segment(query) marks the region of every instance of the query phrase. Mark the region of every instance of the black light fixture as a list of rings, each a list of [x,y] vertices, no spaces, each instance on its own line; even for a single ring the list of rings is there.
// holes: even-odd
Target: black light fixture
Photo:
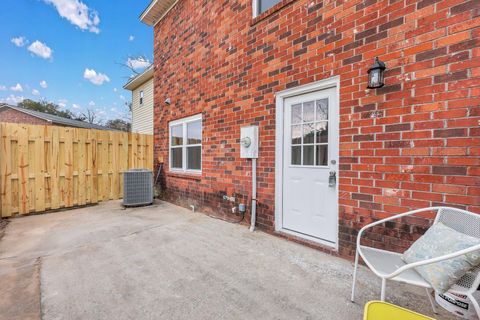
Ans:
[[[373,65],[368,71],[369,76],[368,80],[368,84],[367,88],[373,89],[374,88],[380,88],[384,86],[384,72],[386,68],[385,62],[380,61],[377,56]]]

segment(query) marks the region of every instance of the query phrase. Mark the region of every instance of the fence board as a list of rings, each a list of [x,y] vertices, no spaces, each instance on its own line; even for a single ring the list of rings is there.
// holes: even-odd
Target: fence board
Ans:
[[[17,147],[18,169],[18,176],[19,200],[19,213],[24,214],[29,213],[29,177],[28,164],[29,158],[28,154],[29,134],[28,128],[24,125],[20,125],[22,126],[18,126],[14,132],[18,137],[17,141],[18,143]]]
[[[120,199],[123,195],[123,172],[128,169],[139,168],[153,169],[153,136],[111,131],[92,130],[64,127],[0,123],[0,217],[7,217],[18,214],[38,213],[48,210],[90,204],[111,199]]]

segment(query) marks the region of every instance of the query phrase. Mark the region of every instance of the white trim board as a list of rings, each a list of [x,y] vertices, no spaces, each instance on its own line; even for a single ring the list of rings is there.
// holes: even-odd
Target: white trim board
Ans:
[[[298,233],[283,229],[282,213],[283,211],[283,167],[284,153],[283,149],[284,133],[284,100],[287,98],[308,93],[331,88],[336,88],[336,95],[338,106],[338,111],[340,112],[340,76],[335,76],[330,78],[278,92],[275,96],[276,104],[276,130],[275,153],[275,231],[296,236],[302,238],[321,244],[338,251],[338,230],[339,224],[337,211],[336,243],[333,244],[330,242]],[[338,187],[337,189],[337,199],[338,197]]]

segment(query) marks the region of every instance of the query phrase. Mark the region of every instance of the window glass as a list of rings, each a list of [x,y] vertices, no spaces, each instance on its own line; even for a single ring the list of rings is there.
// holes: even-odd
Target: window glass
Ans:
[[[191,145],[192,144],[201,144],[202,134],[202,128],[201,121],[193,121],[195,122],[191,122],[187,123],[187,144]]]
[[[281,1],[282,0],[257,0],[258,6],[258,12],[259,14],[264,12],[275,5]]]
[[[324,121],[317,123],[316,124],[316,143],[328,143],[328,122]]]
[[[328,99],[322,99],[316,101],[316,121],[327,120],[328,120]]]
[[[316,148],[316,165],[319,166],[327,166],[328,164],[328,145],[317,145]]]
[[[144,92],[142,91],[140,91],[140,104],[143,104]]]
[[[303,149],[303,165],[313,165],[314,163],[314,146],[312,145],[308,146],[304,146]]]
[[[201,146],[196,146],[194,147],[187,147],[187,169],[192,170],[200,170],[201,168]]]
[[[183,149],[181,148],[173,148],[171,149],[172,155],[172,165],[171,163],[172,168],[181,169],[182,167]]]
[[[301,165],[301,146],[292,146],[292,165]]]
[[[183,127],[180,123],[180,125],[176,125],[171,127],[171,142],[172,146],[178,146],[183,144]]]
[[[296,125],[292,126],[292,144],[301,144],[302,138],[302,125]]]
[[[298,124],[302,122],[302,104],[297,104],[292,106],[292,111],[291,120],[292,124]]]
[[[314,120],[315,102],[313,101],[309,102],[307,102],[303,104],[303,122],[313,122]]]
[[[304,124],[303,127],[303,143],[306,144],[314,143],[315,132],[313,123],[308,123],[310,124]]]

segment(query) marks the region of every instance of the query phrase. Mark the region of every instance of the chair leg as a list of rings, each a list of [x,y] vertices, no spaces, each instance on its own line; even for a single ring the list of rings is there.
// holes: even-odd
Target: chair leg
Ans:
[[[467,296],[470,300],[474,307],[478,318],[480,319],[480,307],[478,303],[475,298],[474,298],[472,294],[467,294]]]
[[[438,313],[436,307],[435,302],[428,288],[425,288],[427,296],[429,300],[433,310],[434,314],[437,314]]]
[[[352,290],[351,297],[351,301],[354,302],[355,294],[355,289],[357,273],[358,264],[359,256],[358,250],[356,251],[355,262],[353,276]]]
[[[381,296],[381,301],[385,301],[385,297],[386,285],[386,279],[384,278],[382,278]]]

